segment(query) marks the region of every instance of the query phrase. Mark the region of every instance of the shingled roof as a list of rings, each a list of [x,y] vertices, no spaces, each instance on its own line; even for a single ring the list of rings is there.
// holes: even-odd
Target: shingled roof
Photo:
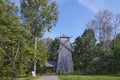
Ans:
[[[47,67],[56,67],[57,66],[57,62],[55,61],[49,61],[44,65]]]

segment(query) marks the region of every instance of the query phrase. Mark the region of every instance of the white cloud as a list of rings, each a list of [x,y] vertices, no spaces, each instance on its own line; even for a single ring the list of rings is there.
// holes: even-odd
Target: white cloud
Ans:
[[[91,10],[96,13],[99,9],[104,9],[106,7],[105,4],[104,0],[78,0],[79,3]]]

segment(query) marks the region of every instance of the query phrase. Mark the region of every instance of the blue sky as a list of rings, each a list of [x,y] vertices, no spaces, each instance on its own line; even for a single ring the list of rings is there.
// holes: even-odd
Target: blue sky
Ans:
[[[118,14],[120,14],[120,0],[56,0],[58,5],[59,15],[58,23],[57,23],[56,27],[53,27],[51,31],[52,32],[46,32],[44,36],[44,38],[45,38],[49,37],[55,39],[53,38],[58,37],[62,35],[66,35],[71,37],[71,42],[73,42],[76,37],[81,36],[84,31],[86,28],[86,24],[92,19],[93,19],[97,11],[101,9],[106,9],[114,13],[113,15]],[[18,6],[20,0],[10,0],[16,3]]]

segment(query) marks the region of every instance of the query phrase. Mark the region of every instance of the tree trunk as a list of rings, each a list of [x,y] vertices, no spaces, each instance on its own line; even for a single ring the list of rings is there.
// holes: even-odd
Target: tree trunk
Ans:
[[[16,68],[14,59],[12,63],[13,73],[13,79],[11,80],[16,80]]]
[[[35,36],[35,53],[34,60],[35,58],[34,63],[34,78],[36,75],[36,65],[37,61],[36,60],[37,48],[37,38]]]
[[[36,65],[37,61],[35,59],[34,64],[34,77],[36,77]]]

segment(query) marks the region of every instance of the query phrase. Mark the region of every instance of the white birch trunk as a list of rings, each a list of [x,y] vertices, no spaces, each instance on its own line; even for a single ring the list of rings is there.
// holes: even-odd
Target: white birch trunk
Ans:
[[[36,78],[36,62],[37,64],[36,58],[37,46],[37,38],[35,38],[35,54],[34,67],[34,74]]]

